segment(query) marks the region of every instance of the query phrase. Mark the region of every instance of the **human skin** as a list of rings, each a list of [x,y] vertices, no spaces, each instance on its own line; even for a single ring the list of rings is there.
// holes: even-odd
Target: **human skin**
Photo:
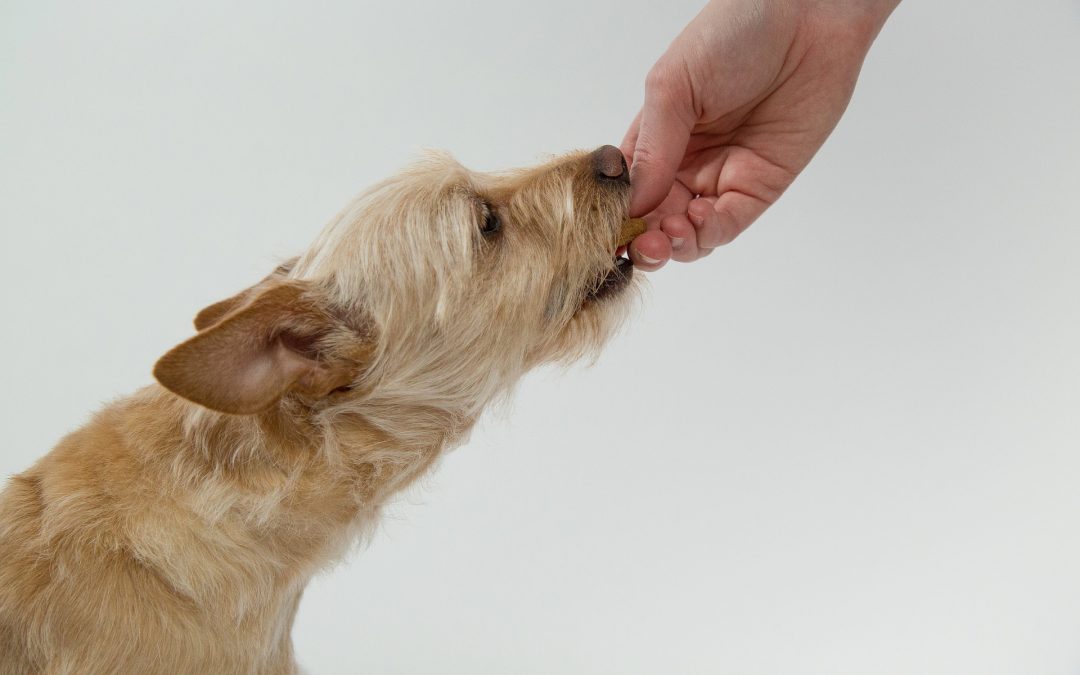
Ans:
[[[645,217],[649,229],[633,241],[628,252],[637,267],[650,271],[661,268],[669,259],[688,263],[733,240],[774,203],[811,160],[845,112],[867,51],[899,0],[713,0],[690,22],[647,74],[644,105],[630,126],[620,148],[630,162],[633,191],[631,215]]]

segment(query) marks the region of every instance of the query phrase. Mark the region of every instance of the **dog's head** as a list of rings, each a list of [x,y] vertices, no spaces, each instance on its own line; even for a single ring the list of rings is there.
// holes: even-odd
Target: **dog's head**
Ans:
[[[615,147],[605,146],[594,152],[572,154],[535,168],[494,174],[471,172],[446,155],[436,154],[365,192],[332,221],[306,253],[284,265],[254,287],[203,310],[195,320],[199,334],[166,354],[154,369],[159,382],[181,396],[219,412],[250,414],[267,410],[286,397],[308,406],[413,404],[471,417],[532,367],[543,362],[572,359],[598,350],[625,312],[633,267],[615,252],[625,240],[630,187],[623,156]]]

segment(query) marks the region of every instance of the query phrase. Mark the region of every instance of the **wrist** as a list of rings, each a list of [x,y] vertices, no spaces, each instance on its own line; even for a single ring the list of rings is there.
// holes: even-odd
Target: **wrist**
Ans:
[[[867,49],[893,11],[899,4],[901,0],[806,0],[803,4],[804,16],[808,22],[824,28],[830,33],[843,35],[865,43]]]
[[[900,3],[900,0],[862,0],[853,4],[860,6],[867,18],[873,25],[872,31],[874,36],[878,33],[891,14]]]

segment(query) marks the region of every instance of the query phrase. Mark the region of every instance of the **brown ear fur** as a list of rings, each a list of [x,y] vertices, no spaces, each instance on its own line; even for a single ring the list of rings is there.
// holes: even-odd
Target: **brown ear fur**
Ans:
[[[216,323],[227,314],[241,305],[250,296],[250,290],[248,290],[224,300],[211,304],[199,312],[194,319],[194,325],[197,331],[202,331]]]
[[[211,304],[199,312],[194,319],[194,324],[197,331],[202,331],[221,320],[224,316],[241,306],[262,290],[275,281],[283,281],[299,258],[295,257],[278,266],[274,271],[263,279],[257,284],[227,299]]]
[[[217,411],[234,414],[253,414],[267,410],[291,389],[320,399],[337,388],[350,384],[360,368],[352,359],[327,357],[317,350],[319,342],[330,334],[349,330],[317,307],[305,294],[307,290],[303,285],[293,282],[274,284],[255,294],[257,287],[247,292],[254,296],[245,304],[240,296],[209,307],[200,316],[224,303],[234,303],[231,307],[197,335],[168,352],[155,364],[154,375],[161,384],[181,397]]]

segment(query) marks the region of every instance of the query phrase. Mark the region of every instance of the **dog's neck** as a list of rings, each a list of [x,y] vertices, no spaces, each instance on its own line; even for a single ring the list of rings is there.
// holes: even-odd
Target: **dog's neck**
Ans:
[[[425,472],[446,448],[461,441],[473,420],[423,406],[349,412],[309,413],[286,401],[273,411],[255,416],[224,416],[189,403],[153,386],[121,405],[116,421],[144,477],[144,485],[159,492],[154,498],[176,501],[176,509],[154,509],[154,500],[132,497],[141,511],[129,547],[179,593],[195,602],[232,603],[238,619],[251,614],[295,604],[300,591],[315,572],[339,558],[353,541],[375,525],[381,505]],[[169,521],[157,516],[168,512]]]

